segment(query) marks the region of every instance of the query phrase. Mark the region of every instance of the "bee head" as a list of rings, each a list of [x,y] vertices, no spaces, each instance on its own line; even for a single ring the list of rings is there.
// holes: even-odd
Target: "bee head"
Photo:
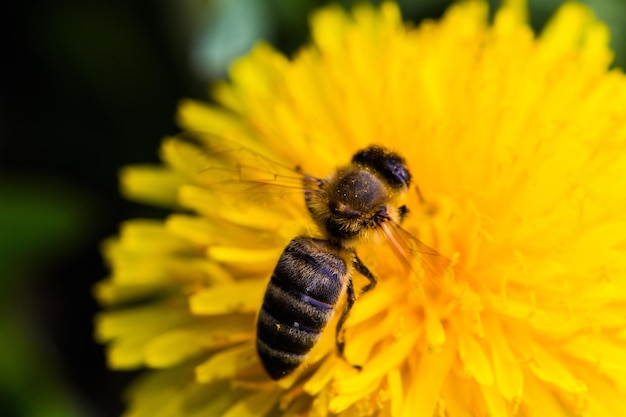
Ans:
[[[380,146],[373,145],[355,153],[352,159],[352,163],[362,166],[372,171],[376,174],[392,188],[397,191],[403,189],[407,189],[410,185],[411,179],[411,175],[407,167],[404,159],[399,155]]]

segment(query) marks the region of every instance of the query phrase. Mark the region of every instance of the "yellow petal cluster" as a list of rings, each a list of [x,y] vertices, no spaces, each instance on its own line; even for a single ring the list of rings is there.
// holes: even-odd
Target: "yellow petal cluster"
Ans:
[[[176,209],[166,220],[135,220],[122,224],[120,235],[105,242],[103,251],[113,273],[94,290],[105,309],[97,318],[97,339],[106,344],[112,369],[149,368],[128,392],[127,417],[222,416],[444,416],[448,417],[567,416],[610,417],[626,415],[626,289],[626,79],[621,71],[609,69],[608,31],[585,7],[572,3],[562,6],[539,36],[529,28],[521,2],[510,2],[489,19],[485,2],[471,1],[452,6],[441,20],[406,26],[395,3],[360,6],[348,13],[335,6],[323,9],[312,16],[312,42],[289,59],[263,43],[231,66],[230,80],[213,87],[216,105],[182,101],[178,118],[184,131],[202,133],[199,144],[168,137],[161,146],[162,165],[131,166],[122,172],[123,193],[133,199]],[[326,332],[300,371],[276,383],[264,375],[254,348],[255,322],[268,279],[287,241],[298,235],[316,235],[298,190],[278,195],[255,190],[244,197],[237,184],[220,180],[219,160],[213,154],[216,137],[226,139],[250,167],[270,159],[322,178],[349,161],[354,151],[376,143],[403,154],[420,189],[407,195],[411,212],[402,227],[451,260],[446,275],[430,276],[426,267],[423,282],[411,278],[388,246],[376,240],[357,247],[360,258],[379,278],[377,289],[358,298],[346,327],[346,356],[361,372],[336,355],[333,331]],[[249,175],[271,183],[271,173],[260,170]]]

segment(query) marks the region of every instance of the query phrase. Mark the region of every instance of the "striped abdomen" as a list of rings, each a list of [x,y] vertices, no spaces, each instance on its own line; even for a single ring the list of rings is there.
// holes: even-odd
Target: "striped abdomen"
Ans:
[[[297,237],[288,244],[280,258],[266,290],[257,325],[257,350],[263,366],[272,379],[280,379],[295,370],[304,360],[306,356],[320,337],[322,331],[332,316],[335,306],[348,280],[346,263],[339,255],[339,249],[326,241],[304,237]]]

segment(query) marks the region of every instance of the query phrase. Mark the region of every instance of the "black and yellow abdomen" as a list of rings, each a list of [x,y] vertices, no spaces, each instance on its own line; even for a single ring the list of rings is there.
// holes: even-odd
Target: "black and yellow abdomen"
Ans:
[[[257,323],[257,350],[263,366],[272,379],[279,379],[294,371],[303,361],[320,337],[323,330],[331,318],[339,298],[345,289],[349,276],[346,262],[340,255],[340,248],[327,241],[305,237],[297,237],[288,244],[280,258],[266,290],[261,311]]]

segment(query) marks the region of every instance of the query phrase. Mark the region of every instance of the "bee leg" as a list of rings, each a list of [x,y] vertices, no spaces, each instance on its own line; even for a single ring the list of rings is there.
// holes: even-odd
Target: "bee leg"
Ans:
[[[354,255],[353,264],[356,270],[370,281],[366,286],[361,289],[360,296],[376,287],[377,281],[376,277],[374,275],[358,257],[355,253]]]
[[[344,355],[345,342],[345,338],[343,326],[349,315],[351,309],[356,299],[353,284],[351,279],[348,279],[347,288],[346,287],[347,300],[341,316],[337,324],[336,331],[336,344],[338,352],[340,357],[346,359]],[[350,365],[359,370],[362,368],[358,365]]]
[[[399,222],[402,223],[409,213],[409,208],[405,205],[403,205],[398,208],[399,220]]]
[[[351,279],[349,279],[347,285],[346,293],[347,295],[347,301],[344,309],[336,327],[336,345],[340,356],[345,359],[344,353],[345,343],[345,338],[343,326],[348,317],[356,298],[353,284]],[[370,281],[366,286],[361,289],[359,296],[373,289],[377,285],[377,280],[373,273],[365,266],[355,253],[353,260],[353,264],[356,270]],[[362,366],[351,364],[356,369],[360,370]]]

